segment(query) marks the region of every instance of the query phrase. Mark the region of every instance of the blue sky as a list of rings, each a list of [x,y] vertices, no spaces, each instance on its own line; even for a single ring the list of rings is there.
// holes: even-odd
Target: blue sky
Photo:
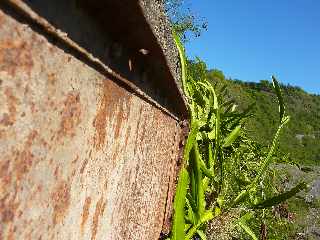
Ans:
[[[272,74],[276,75],[281,82],[301,87],[309,92],[320,94],[320,0],[220,0],[195,0],[187,2],[191,9],[197,16],[204,17],[208,23],[208,29],[198,38],[192,39],[187,45],[188,56],[197,56],[206,61],[209,68],[217,68],[223,71],[227,77],[248,81],[258,81],[262,79],[269,79]]]

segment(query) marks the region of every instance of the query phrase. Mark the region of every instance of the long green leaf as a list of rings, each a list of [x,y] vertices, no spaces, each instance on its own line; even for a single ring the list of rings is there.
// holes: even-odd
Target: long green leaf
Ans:
[[[186,60],[184,48],[178,35],[173,30],[173,35],[176,45],[178,49],[180,60],[181,65],[181,69],[182,77],[181,75],[182,80],[182,84],[184,93],[187,94],[187,88],[186,77],[187,73],[186,68]]]
[[[239,221],[238,224],[253,240],[258,240],[258,238],[248,225],[247,226],[246,222],[242,221]]]
[[[272,77],[273,87],[274,87],[277,97],[279,106],[280,122],[282,122],[285,112],[285,107],[283,98],[279,82],[277,80],[273,75]]]
[[[284,119],[278,128],[278,129],[274,137],[271,148],[270,149],[267,156],[262,165],[255,179],[255,184],[259,181],[261,177],[266,170],[269,165],[270,165],[272,158],[272,156],[278,143],[278,142],[280,135],[281,132],[284,126],[288,123],[290,119],[288,115],[287,117],[284,118]]]
[[[184,161],[188,163],[190,152],[196,140],[197,135],[199,131],[200,126],[199,125],[199,121],[192,121],[191,124],[191,131],[189,133],[184,149]]]
[[[201,240],[207,240],[205,233],[201,230],[197,230],[197,234],[198,234]]]
[[[174,210],[173,225],[172,229],[171,238],[173,240],[180,240],[184,239],[185,235],[184,229],[185,223],[185,210],[184,212],[185,204],[186,200],[187,188],[189,184],[189,178],[187,170],[183,167],[180,172],[177,187],[174,203]]]
[[[300,183],[288,191],[287,191],[264,201],[254,206],[254,208],[267,208],[281,203],[294,196],[299,192],[307,188],[307,184],[304,182],[302,182]]]
[[[211,220],[214,216],[212,212],[211,211],[207,211],[201,216],[200,220],[197,225],[194,225],[188,232],[184,239],[184,240],[188,240],[192,239],[192,238],[199,228],[205,223]],[[181,240],[183,240],[182,238]]]
[[[191,171],[193,172],[195,180],[193,185],[191,183],[191,187],[194,193],[193,198],[194,198],[197,205],[197,214],[199,217],[203,214],[205,207],[205,197],[202,184],[202,179],[201,162],[201,158],[197,142],[195,142],[194,146],[191,151],[192,159],[190,162]]]
[[[252,230],[247,224],[247,220],[248,220],[252,218],[252,214],[249,212],[248,212],[239,219],[238,224],[253,240],[258,240],[258,238]]]
[[[225,138],[223,145],[223,147],[227,147],[231,146],[232,143],[237,139],[241,132],[241,125],[238,125],[237,127],[233,129],[231,133]]]

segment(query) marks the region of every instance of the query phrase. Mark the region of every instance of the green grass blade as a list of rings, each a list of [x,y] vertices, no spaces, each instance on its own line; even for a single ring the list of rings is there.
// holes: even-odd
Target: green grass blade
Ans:
[[[231,146],[231,145],[239,136],[241,132],[241,125],[238,125],[237,127],[233,129],[233,130],[225,139],[223,145],[223,147],[227,147]]]
[[[178,49],[180,59],[181,67],[181,71],[182,77],[181,75],[182,81],[182,85],[184,93],[187,94],[188,91],[187,90],[186,75],[187,77],[186,64],[186,60],[185,51],[183,46],[179,37],[176,33],[177,32],[173,31],[173,37],[175,41],[176,45]]]
[[[187,170],[183,167],[180,172],[177,187],[174,203],[174,210],[173,225],[172,229],[171,238],[173,240],[180,240],[184,239],[185,235],[184,229],[185,223],[185,212],[184,208],[185,208],[187,190],[189,183],[189,178]]]
[[[197,234],[198,234],[201,240],[207,240],[205,233],[201,230],[197,230]]]
[[[281,132],[284,126],[289,122],[290,118],[288,116],[284,118],[284,119],[278,128],[278,129],[275,135],[273,140],[272,145],[265,160],[260,168],[260,169],[255,179],[255,183],[257,183],[260,179],[263,174],[266,170],[267,168],[270,164],[272,160],[272,156],[278,143],[278,142],[280,135]]]
[[[253,231],[247,224],[246,220],[248,220],[253,217],[252,216],[250,213],[247,213],[239,219],[238,224],[253,240],[258,240],[258,238]]]
[[[195,142],[194,146],[191,153],[192,155],[192,161],[190,161],[192,170],[194,175],[195,181],[193,186],[191,186],[194,191],[195,195],[193,196],[197,205],[197,216],[199,216],[200,217],[203,213],[205,209],[205,197],[203,189],[202,183],[201,158],[197,142]]]
[[[274,88],[277,96],[279,107],[280,121],[281,123],[285,114],[285,107],[283,98],[279,82],[277,80],[273,75],[272,77],[273,86]]]
[[[188,240],[192,239],[192,238],[200,227],[205,223],[211,220],[214,216],[212,212],[211,211],[207,211],[201,216],[200,220],[197,225],[194,225],[188,232],[184,239],[184,240]],[[181,240],[183,240],[182,238]]]
[[[208,145],[208,161],[209,169],[213,169],[211,170],[213,171],[215,164],[213,156],[212,144],[209,142]],[[214,172],[211,173],[214,175]]]
[[[200,126],[198,121],[193,121],[191,124],[191,129],[188,136],[184,149],[184,161],[188,163],[190,152],[196,140],[197,135],[199,131]]]
[[[281,203],[294,196],[299,192],[307,188],[307,184],[304,182],[302,182],[300,183],[288,191],[287,191],[276,196],[266,200],[254,206],[254,208],[266,208],[274,206]]]
[[[200,167],[202,171],[205,176],[211,179],[214,179],[214,175],[212,171],[206,168],[205,164],[201,159],[200,166]]]
[[[231,207],[234,207],[245,199],[249,193],[248,190],[249,189],[245,189],[241,191],[238,195],[233,201],[231,205]]]
[[[246,223],[247,222],[241,221],[239,221],[238,224],[253,240],[258,240],[257,236],[255,234],[251,229]]]

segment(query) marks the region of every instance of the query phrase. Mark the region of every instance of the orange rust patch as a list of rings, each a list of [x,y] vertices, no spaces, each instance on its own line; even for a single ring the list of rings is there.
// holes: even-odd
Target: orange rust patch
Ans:
[[[54,173],[55,179],[58,180],[59,168],[59,166],[56,166]]]
[[[0,199],[0,222],[5,223],[7,223],[12,222],[15,216],[15,213],[19,205],[20,204],[16,203],[15,202],[16,192],[13,196],[9,197],[9,195],[6,195],[4,198]]]
[[[5,189],[5,186],[9,184],[11,181],[11,175],[9,171],[10,161],[11,160],[5,160],[0,162],[0,189]],[[2,195],[3,194],[0,194],[0,198]]]
[[[28,136],[26,141],[24,145],[24,149],[21,151],[14,151],[13,154],[15,156],[14,161],[14,171],[16,175],[16,178],[18,181],[21,180],[24,175],[29,172],[34,160],[34,156],[31,151],[30,149],[38,133],[36,130],[33,130]]]
[[[78,161],[79,157],[79,155],[75,156],[77,157],[70,163],[74,164]]]
[[[93,122],[93,126],[95,127],[96,131],[94,138],[94,145],[97,150],[101,149],[104,146],[106,134],[107,119],[108,117],[110,121],[115,115],[117,116],[115,130],[114,128],[115,136],[116,137],[120,136],[119,135],[123,118],[122,113],[123,112],[122,107],[124,102],[129,100],[131,95],[110,80],[106,79],[103,83],[103,92],[98,109],[97,114]],[[118,110],[118,115],[114,112]]]
[[[118,138],[120,134],[120,130],[122,125],[122,121],[124,120],[123,112],[123,108],[122,103],[120,107],[119,105],[119,109],[116,121],[115,131],[113,132],[115,132],[114,135],[116,139]]]
[[[85,200],[85,202],[83,208],[82,216],[81,229],[81,234],[83,234],[84,226],[88,218],[90,205],[91,203],[91,197],[87,197]]]
[[[100,216],[104,215],[103,214],[105,205],[103,203],[103,198],[101,197],[97,203],[96,206],[95,213],[93,217],[92,229],[92,233],[91,240],[94,240],[96,237],[99,221]]]
[[[33,142],[35,138],[38,134],[39,133],[35,130],[32,130],[34,131],[30,131],[32,132],[28,135],[27,140],[25,144],[25,147],[30,148],[33,143]]]
[[[3,130],[0,129],[0,139],[2,139],[6,137],[6,133],[5,130],[1,129]]]
[[[1,211],[1,221],[5,223],[12,222],[14,217],[14,211],[11,209],[3,209],[5,210]]]
[[[58,131],[58,137],[60,138],[63,136],[68,135],[72,138],[75,134],[76,128],[79,124],[81,119],[80,120],[81,114],[81,108],[80,97],[79,93],[71,92],[69,93],[68,93],[67,97],[64,102],[64,107],[62,111],[61,110],[62,120],[60,125],[60,129]]]
[[[80,170],[80,174],[83,174],[85,168],[88,162],[88,158],[86,158],[83,163]]]
[[[26,72],[30,77],[31,70],[33,66],[33,62],[32,55],[30,50],[30,46],[25,42],[21,40],[15,39],[6,39],[8,40],[1,41],[0,44],[0,71],[4,71],[8,73],[9,75],[14,76],[15,76],[18,69],[22,72]]]
[[[47,77],[48,81],[47,79],[48,84],[52,85],[56,85],[55,84],[57,80],[56,77],[54,73],[50,73],[46,75],[48,76]]]
[[[68,185],[68,183],[64,181],[62,181],[56,188],[52,195],[52,202],[54,203],[53,210],[53,224],[55,225],[63,220],[70,204],[70,185]]]
[[[94,145],[96,149],[99,149],[104,145],[106,133],[106,124],[107,108],[106,93],[104,93],[96,116],[94,120],[93,126],[95,127],[96,131],[96,133],[94,137]]]
[[[29,172],[33,162],[34,156],[29,150],[24,150],[21,152],[18,151],[14,152],[15,158],[14,165],[14,169],[16,174],[16,178],[18,181],[21,180],[24,175]]]
[[[2,26],[5,21],[5,18],[3,13],[0,13],[0,28]],[[3,239],[1,237],[1,233],[0,235],[0,239]]]
[[[5,126],[9,126],[13,125],[16,120],[17,111],[16,106],[18,102],[18,99],[15,97],[11,88],[6,88],[4,92],[5,96],[6,96],[7,100],[8,109],[9,113],[4,113],[4,114],[0,120],[0,124],[4,125]]]
[[[14,240],[15,239],[14,235],[14,231],[15,231],[14,227],[11,225],[9,229],[7,240]]]

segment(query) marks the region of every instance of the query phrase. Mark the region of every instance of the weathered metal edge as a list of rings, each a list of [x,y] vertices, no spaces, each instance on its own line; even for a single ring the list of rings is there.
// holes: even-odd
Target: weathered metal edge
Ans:
[[[172,33],[171,25],[167,16],[165,12],[164,5],[163,1],[139,0],[139,5],[141,9],[145,19],[149,27],[155,36],[162,51],[162,53],[166,60],[166,63],[173,77],[176,86],[186,107],[187,105],[187,101],[182,89],[181,80],[181,70],[178,50],[175,43],[173,38]]]
[[[119,73],[115,71],[105,64],[99,59],[94,56],[89,52],[85,49],[80,46],[68,37],[66,33],[58,29],[51,24],[46,20],[40,16],[35,12],[25,3],[21,0],[3,0],[3,2],[13,8],[19,13],[26,17],[43,30],[47,33],[58,39],[69,47],[78,52],[87,60],[97,65],[105,71],[105,73],[110,75],[116,79],[116,80],[125,85],[135,94],[151,104],[156,107],[163,112],[174,119],[179,122],[184,119],[181,119],[169,110],[158,103],[153,99],[146,94],[137,86],[125,78]],[[178,87],[179,92],[181,92],[180,88]],[[181,94],[182,99],[184,99],[183,95]]]

